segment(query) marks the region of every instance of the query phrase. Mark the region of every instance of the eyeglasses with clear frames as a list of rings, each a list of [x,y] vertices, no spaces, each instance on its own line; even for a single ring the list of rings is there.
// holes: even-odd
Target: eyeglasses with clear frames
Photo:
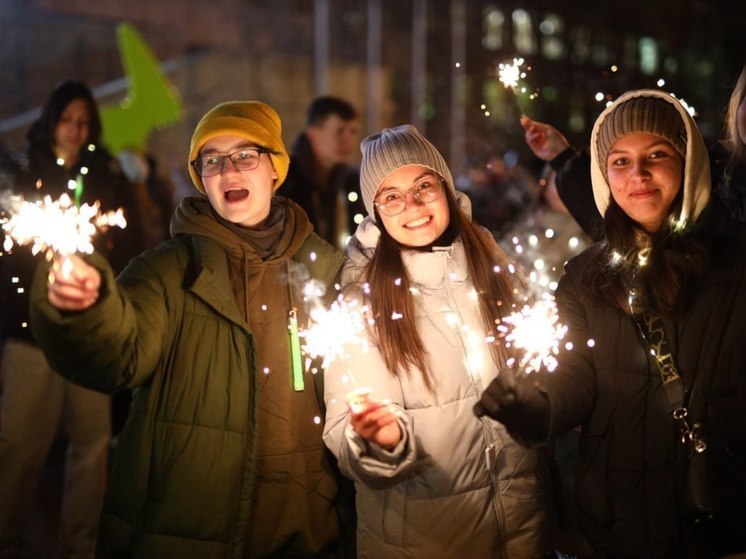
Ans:
[[[263,148],[253,148],[245,148],[229,154],[209,154],[201,155],[192,162],[193,167],[201,177],[209,177],[217,175],[223,172],[226,158],[230,160],[234,168],[239,171],[249,171],[254,169],[258,166],[260,159],[262,153],[272,153],[268,150]]]
[[[419,203],[426,204],[432,203],[440,198],[442,192],[443,180],[440,176],[429,175],[416,182],[412,187],[405,191],[395,190],[388,190],[379,194],[374,200],[374,205],[385,215],[389,217],[395,216],[401,213],[405,210],[407,202],[407,197],[411,194]]]

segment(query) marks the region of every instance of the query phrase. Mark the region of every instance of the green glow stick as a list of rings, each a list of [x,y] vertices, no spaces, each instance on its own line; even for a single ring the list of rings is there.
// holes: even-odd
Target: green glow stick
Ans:
[[[292,369],[293,387],[295,391],[304,391],[304,385],[302,359],[296,309],[292,309],[289,314],[289,321],[288,328],[290,333],[291,351]]]
[[[78,174],[75,181],[76,186],[74,192],[74,205],[78,208],[80,208],[83,190],[84,187],[83,182],[83,178],[82,174]]]

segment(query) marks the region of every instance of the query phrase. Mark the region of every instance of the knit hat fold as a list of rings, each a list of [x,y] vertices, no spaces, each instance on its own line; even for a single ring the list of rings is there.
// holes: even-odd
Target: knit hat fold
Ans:
[[[455,189],[451,173],[443,157],[435,147],[410,124],[406,124],[392,128],[387,128],[364,139],[361,144],[362,157],[360,169],[360,186],[363,199],[366,209],[371,218],[375,220],[374,207],[374,199],[379,186],[388,175],[402,167],[410,165],[422,165],[437,173],[444,178],[448,188],[455,194]]]
[[[605,176],[608,153],[614,143],[627,134],[636,133],[651,133],[662,137],[670,143],[684,160],[686,156],[686,131],[683,120],[676,109],[672,104],[658,98],[646,97],[637,97],[619,105],[614,111],[610,113],[599,128],[598,139],[598,149],[599,163]]]
[[[205,114],[196,127],[191,140],[188,163],[188,170],[193,182],[198,190],[204,194],[205,190],[202,179],[191,164],[199,155],[205,144],[216,137],[227,135],[240,137],[270,151],[270,156],[277,178],[274,183],[275,190],[281,185],[287,176],[290,159],[282,139],[281,119],[272,107],[260,101],[229,101],[217,105]]]

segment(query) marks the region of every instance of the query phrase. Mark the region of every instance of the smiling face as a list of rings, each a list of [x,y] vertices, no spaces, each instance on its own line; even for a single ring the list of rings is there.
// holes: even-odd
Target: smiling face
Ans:
[[[669,142],[657,135],[648,133],[633,133],[622,137],[612,145],[608,153],[606,164],[607,172],[611,193],[615,201],[627,215],[647,231],[652,233],[658,230],[666,217],[673,202],[682,187],[684,160]]]
[[[269,214],[274,181],[277,177],[272,164],[269,154],[261,153],[257,168],[247,171],[239,171],[227,157],[224,161],[222,172],[214,176],[202,178],[206,193],[213,208],[224,219],[247,228],[254,228],[262,224]],[[200,151],[200,155],[227,155],[248,147],[258,147],[242,137],[226,135],[217,137],[207,142]]]
[[[381,221],[387,232],[399,243],[406,246],[419,247],[429,245],[441,236],[449,225],[450,217],[446,193],[438,175],[429,168],[418,165],[409,165],[400,168],[387,175],[379,187],[375,197],[376,201],[380,200],[388,193],[397,193],[402,194],[425,181],[435,182],[440,190],[440,196],[435,200],[429,203],[424,203],[418,200],[412,193],[406,194],[406,207],[399,215],[389,216],[379,209],[378,213]]]

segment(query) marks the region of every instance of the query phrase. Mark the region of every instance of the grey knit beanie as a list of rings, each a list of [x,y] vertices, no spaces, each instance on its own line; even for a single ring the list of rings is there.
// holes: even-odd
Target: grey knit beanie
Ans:
[[[616,109],[607,116],[600,127],[598,135],[598,163],[607,181],[606,165],[608,153],[613,144],[623,136],[633,133],[651,133],[662,137],[670,143],[683,159],[686,159],[686,128],[681,116],[672,104],[660,99],[651,97],[635,97],[618,105]]]
[[[451,173],[445,161],[434,145],[421,135],[414,126],[409,124],[385,129],[380,132],[369,136],[361,142],[362,159],[360,169],[360,183],[363,200],[367,211],[371,218],[375,220],[374,207],[374,198],[379,186],[388,175],[399,168],[410,165],[422,165],[432,170],[444,178],[448,188],[455,194],[455,189]]]

